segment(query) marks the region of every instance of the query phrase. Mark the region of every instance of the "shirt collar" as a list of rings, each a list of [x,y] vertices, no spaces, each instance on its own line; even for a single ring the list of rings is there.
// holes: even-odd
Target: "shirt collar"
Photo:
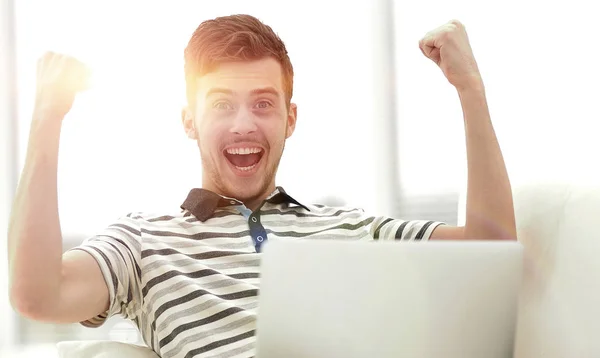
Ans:
[[[203,222],[210,218],[214,213],[217,208],[221,207],[243,205],[243,203],[237,199],[225,197],[208,190],[199,188],[194,188],[189,193],[181,208],[190,212],[198,219]],[[288,194],[285,191],[282,187],[277,187],[275,191],[261,204],[261,207],[267,202],[275,205],[285,203],[297,205],[309,211],[310,211],[307,207],[297,201]]]

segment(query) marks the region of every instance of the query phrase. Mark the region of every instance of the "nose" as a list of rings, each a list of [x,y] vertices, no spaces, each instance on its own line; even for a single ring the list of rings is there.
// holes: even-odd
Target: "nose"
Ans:
[[[245,135],[249,134],[254,133],[257,129],[252,113],[242,108],[237,114],[234,119],[233,124],[230,130],[230,132],[241,135]]]

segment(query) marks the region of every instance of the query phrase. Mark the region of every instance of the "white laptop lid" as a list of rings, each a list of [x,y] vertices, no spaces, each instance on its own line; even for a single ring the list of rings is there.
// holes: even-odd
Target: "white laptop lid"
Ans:
[[[522,246],[516,242],[346,242],[330,240],[272,240],[265,246],[262,260],[257,329],[257,356],[261,358],[282,357],[400,357],[491,358],[512,356],[518,296],[522,266]]]

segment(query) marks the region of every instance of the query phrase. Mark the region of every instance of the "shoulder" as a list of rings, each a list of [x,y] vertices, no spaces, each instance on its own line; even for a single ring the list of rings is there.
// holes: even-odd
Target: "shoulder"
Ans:
[[[190,213],[185,210],[181,210],[177,212],[151,212],[145,211],[131,212],[117,219],[117,222],[129,222],[133,224],[137,224],[139,226],[155,225],[159,225],[162,223],[175,222],[192,218],[193,217]]]
[[[163,227],[168,227],[189,219],[192,215],[187,215],[184,211],[172,213],[162,213],[135,211],[119,216],[111,222],[109,224],[100,235],[112,232],[131,237],[141,237],[144,230],[148,230],[157,229]]]
[[[307,208],[297,207],[293,208],[305,213],[309,213],[315,216],[328,217],[361,217],[366,215],[363,209],[349,206],[332,206],[317,204],[310,204],[305,207]]]

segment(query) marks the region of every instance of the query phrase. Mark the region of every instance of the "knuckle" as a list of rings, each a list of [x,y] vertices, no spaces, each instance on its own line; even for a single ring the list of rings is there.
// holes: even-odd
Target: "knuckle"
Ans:
[[[460,21],[456,19],[453,19],[448,22],[456,28],[463,28],[464,26]]]
[[[48,51],[47,51],[39,57],[38,62],[39,63],[47,62],[51,60],[53,56],[53,53]]]
[[[447,40],[451,38],[452,36],[453,30],[451,29],[446,29],[446,31],[441,32],[439,35],[441,40]]]

